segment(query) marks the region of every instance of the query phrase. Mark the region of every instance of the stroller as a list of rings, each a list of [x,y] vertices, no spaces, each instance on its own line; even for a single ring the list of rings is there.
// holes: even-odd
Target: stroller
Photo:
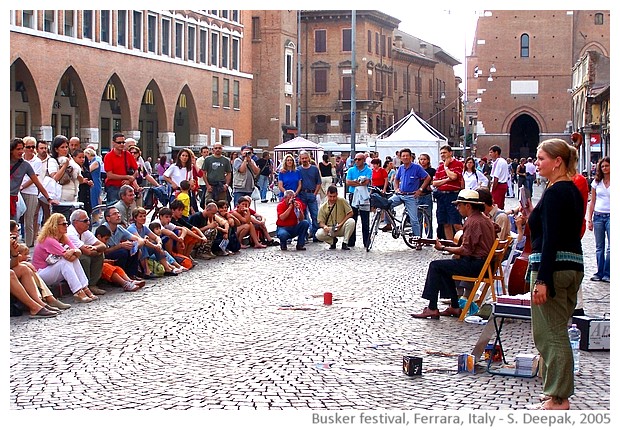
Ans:
[[[172,199],[172,191],[170,185],[166,184],[155,187],[146,187],[143,192],[143,206],[147,211],[147,215],[153,212],[151,219],[157,218],[160,209],[167,206]]]

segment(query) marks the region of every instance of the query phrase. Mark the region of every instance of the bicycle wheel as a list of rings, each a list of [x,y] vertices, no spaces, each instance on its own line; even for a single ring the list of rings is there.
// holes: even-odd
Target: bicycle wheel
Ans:
[[[406,245],[412,249],[416,249],[417,245],[417,241],[414,240],[414,236],[411,223],[409,217],[408,213],[404,210],[403,215],[401,223],[401,235]]]
[[[418,217],[420,225],[421,234],[421,238],[428,239],[433,239],[433,232],[432,219],[426,209],[419,207],[418,210]]]
[[[377,237],[380,222],[383,215],[383,211],[377,208],[370,229],[368,245],[366,248],[366,251],[369,252],[374,242],[376,235]]]

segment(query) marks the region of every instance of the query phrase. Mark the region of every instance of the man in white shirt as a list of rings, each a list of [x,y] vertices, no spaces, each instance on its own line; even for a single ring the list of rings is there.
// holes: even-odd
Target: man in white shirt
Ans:
[[[489,148],[489,156],[492,161],[491,179],[490,182],[493,200],[499,209],[504,209],[505,199],[510,178],[509,170],[507,161],[501,157],[501,147],[494,145]]]
[[[104,260],[104,252],[106,248],[106,244],[98,240],[89,229],[90,225],[90,220],[86,211],[79,209],[73,212],[70,217],[70,225],[67,230],[67,235],[76,248],[80,249],[81,253],[80,259],[80,263],[89,281],[89,288],[91,292],[97,295],[102,295],[107,292],[96,285],[101,278]]]
[[[526,164],[525,163],[526,175],[526,185],[529,191],[531,197],[533,194],[533,185],[536,178],[536,166],[535,166],[531,157],[529,157]]]
[[[38,228],[34,227],[38,220],[38,197],[39,191],[30,177],[25,176],[20,188],[20,192],[26,206],[26,211],[24,214],[24,225],[25,235],[24,239],[27,246],[30,247],[34,246],[34,242]],[[41,179],[41,173],[43,166],[40,158],[36,156],[36,150],[37,142],[35,138],[31,136],[27,136],[22,139],[24,143],[24,153],[23,157],[32,167],[36,175]]]
[[[205,197],[207,190],[207,185],[205,181],[205,175],[201,176],[203,177],[198,177],[198,184],[200,189],[199,198],[200,205],[204,210],[205,204]],[[196,158],[195,165],[197,169],[202,169],[205,160],[209,155],[209,149],[206,145],[200,148],[200,157]]]

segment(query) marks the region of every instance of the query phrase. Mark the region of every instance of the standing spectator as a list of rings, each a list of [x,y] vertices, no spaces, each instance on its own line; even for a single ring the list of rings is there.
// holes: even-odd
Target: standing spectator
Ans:
[[[279,198],[282,199],[285,191],[288,189],[292,190],[297,195],[301,190],[301,176],[297,168],[295,160],[292,154],[286,154],[281,164],[281,167],[278,173],[278,187],[280,191]]]
[[[200,206],[204,208],[205,202],[205,197],[207,190],[207,186],[205,180],[207,179],[203,176],[198,178],[199,196]],[[195,165],[197,169],[204,171],[203,167],[205,159],[209,156],[209,149],[206,145],[200,148],[200,156],[196,160]]]
[[[37,157],[41,160],[42,168],[41,173],[38,177],[40,182],[42,183],[44,177],[49,175],[47,169],[49,164],[48,145],[46,141],[42,140],[37,140]],[[39,198],[38,206],[36,211],[37,215],[35,221],[34,238],[36,239],[40,226],[46,222],[51,213],[51,206],[40,197]],[[39,222],[38,215],[42,211],[42,217],[41,222]]]
[[[337,156],[336,159],[336,179],[335,183],[338,187],[343,185],[344,177],[344,173],[345,161],[341,156]]]
[[[148,173],[145,166],[145,162],[141,156],[141,151],[136,142],[135,139],[127,138],[126,141],[126,146],[127,150],[133,157],[137,163],[138,167],[136,178],[136,182],[139,187],[145,186],[147,182],[151,185],[156,187],[159,186],[158,182]],[[138,206],[142,206],[142,192],[136,192],[136,203]]]
[[[473,157],[469,157],[465,160],[464,167],[463,175],[464,183],[464,188],[467,189],[477,190],[481,187],[488,187],[488,179],[480,172],[476,169],[475,164]]]
[[[296,196],[305,204],[307,212],[312,224],[310,234],[314,242],[319,242],[315,235],[319,227],[317,219],[318,211],[318,205],[317,196],[321,187],[321,178],[319,170],[316,165],[311,164],[310,155],[307,151],[303,150],[299,153],[299,159],[301,164],[297,169],[301,178],[301,190]]]
[[[165,182],[164,178],[164,174],[170,165],[167,161],[167,157],[165,155],[161,155],[158,162],[156,167],[158,176],[158,179],[161,184],[164,184]]]
[[[586,218],[588,229],[594,232],[596,248],[597,271],[591,279],[593,281],[597,281],[610,282],[610,157],[607,156],[600,159],[597,164],[595,178],[592,182],[591,191],[591,196]]]
[[[23,222],[25,233],[24,238],[26,245],[30,247],[34,246],[35,234],[35,230],[39,231],[35,226],[38,222],[38,202],[39,204],[38,195],[39,191],[30,177],[24,177],[23,181],[20,188],[20,192],[26,206],[26,210],[23,217]],[[25,153],[24,151],[23,159],[30,164],[35,174],[40,178],[43,168],[40,158],[36,156],[36,148],[37,142],[35,138],[31,136],[23,137]]]
[[[216,142],[213,146],[213,153],[204,160],[201,171],[206,172],[205,182],[206,190],[204,201],[213,200],[224,200],[229,201],[229,189],[231,182],[232,165],[230,159],[222,154],[223,148],[222,143]]]
[[[106,173],[106,178],[105,182],[107,194],[107,203],[111,204],[115,202],[119,199],[119,190],[122,185],[130,185],[137,191],[141,191],[136,181],[136,177],[138,174],[138,166],[134,157],[125,149],[126,141],[125,136],[121,133],[115,133],[113,136],[113,149],[104,156],[104,166]]]
[[[455,201],[462,186],[463,163],[453,158],[453,151],[449,145],[445,145],[440,148],[440,156],[442,161],[438,166],[432,183],[436,190],[436,198],[437,206],[436,215],[438,224],[443,226],[443,231],[445,239],[452,240],[456,231],[462,230],[462,219],[461,215],[452,202]]]
[[[283,198],[277,206],[277,233],[280,243],[280,247],[283,251],[287,250],[287,241],[295,237],[297,238],[296,250],[306,250],[305,245],[310,225],[305,218],[305,208],[303,202],[295,197],[295,193],[291,190],[286,190]]]
[[[489,156],[493,163],[491,172],[490,187],[494,202],[497,204],[500,209],[504,210],[506,194],[508,189],[508,183],[510,180],[510,175],[507,161],[501,157],[501,147],[494,145],[489,148]]]
[[[77,149],[72,154],[72,158],[80,168],[80,175],[82,179],[79,184],[78,189],[78,201],[83,203],[83,208],[88,213],[92,213],[91,195],[90,194],[93,183],[90,171],[85,161],[85,152],[81,149]]]
[[[584,268],[580,234],[583,217],[583,200],[578,189],[570,178],[575,174],[577,155],[576,149],[560,139],[550,139],[542,142],[538,147],[536,165],[540,174],[549,180],[549,184],[528,219],[530,230],[532,252],[529,257],[530,283],[532,302],[531,310],[533,339],[543,361],[543,392],[548,399],[535,407],[539,409],[570,409],[569,397],[574,393],[573,355],[567,333],[567,324],[576,306],[577,292],[582,281]]]
[[[146,170],[149,175],[152,175],[153,171],[152,162],[152,157],[150,156],[148,156],[144,163],[144,166]]]
[[[261,201],[263,203],[267,203],[267,198],[266,198],[268,187],[271,181],[273,174],[273,163],[268,152],[264,151],[260,159],[256,163],[259,169],[259,174],[257,178],[257,185],[260,191]]]
[[[252,148],[245,144],[241,149],[242,156],[233,160],[233,205],[236,206],[239,202],[240,197],[245,196],[251,196],[255,184],[254,177],[259,174],[259,169],[252,157]]]
[[[528,157],[526,165],[525,163],[526,171],[526,178],[527,188],[531,196],[533,197],[533,185],[536,179],[536,166],[535,166],[531,157]]]
[[[372,172],[371,185],[380,189],[383,193],[387,192],[389,184],[388,173],[385,168],[381,167],[381,161],[378,157],[371,160]]]
[[[84,151],[85,156],[86,156],[89,162],[89,167],[91,179],[93,183],[92,187],[90,189],[90,202],[93,207],[101,204],[101,198],[102,182],[101,178],[102,166],[102,162],[101,157],[98,156],[94,149],[90,148],[86,148]]]
[[[79,184],[84,180],[80,174],[81,168],[72,158],[69,152],[69,146],[68,139],[62,135],[58,135],[53,140],[51,148],[51,157],[48,162],[48,174],[56,180],[62,187],[60,202],[76,202],[79,189]]]
[[[372,172],[365,162],[365,155],[362,153],[357,153],[354,158],[355,165],[347,171],[346,182],[349,194],[349,202],[353,211],[353,219],[357,225],[358,215],[361,219],[362,227],[362,239],[364,247],[367,247],[369,239],[370,198],[367,185],[371,182]],[[356,233],[354,230],[348,241],[347,245],[351,247],[355,246],[356,240]]]
[[[527,184],[527,173],[525,165],[526,160],[525,158],[521,158],[517,167],[516,166],[517,188],[519,189],[523,186],[524,186],[529,189],[528,185]]]
[[[334,182],[335,178],[332,174],[334,168],[332,164],[329,160],[328,154],[323,154],[322,160],[318,165],[321,178],[320,198],[322,202],[326,197],[326,192],[328,187]]]
[[[18,195],[23,179],[27,174],[44,197],[49,204],[57,204],[59,201],[51,199],[47,191],[40,182],[31,165],[23,160],[24,144],[21,138],[14,138],[10,144],[10,217],[16,221]]]
[[[424,169],[431,179],[428,184],[424,187],[420,196],[418,199],[418,205],[424,205],[428,206],[427,211],[431,218],[433,213],[433,201],[432,188],[431,184],[436,172],[435,168],[431,167],[431,162],[430,155],[426,153],[421,153],[418,157],[419,165]],[[433,238],[433,232],[431,231],[428,238]]]

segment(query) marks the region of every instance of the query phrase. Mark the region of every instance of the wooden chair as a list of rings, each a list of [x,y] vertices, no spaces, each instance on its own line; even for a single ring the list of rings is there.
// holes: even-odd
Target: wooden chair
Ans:
[[[501,282],[504,293],[506,292],[503,270],[501,265],[503,257],[508,249],[512,238],[504,240],[496,239],[493,244],[482,268],[477,277],[472,277],[457,275],[453,275],[452,278],[455,281],[473,282],[473,286],[458,321],[462,321],[465,318],[470,307],[476,296],[477,291],[482,286],[481,293],[476,303],[481,306],[490,287],[492,293],[493,301],[496,301],[496,297],[494,283],[496,280]]]

